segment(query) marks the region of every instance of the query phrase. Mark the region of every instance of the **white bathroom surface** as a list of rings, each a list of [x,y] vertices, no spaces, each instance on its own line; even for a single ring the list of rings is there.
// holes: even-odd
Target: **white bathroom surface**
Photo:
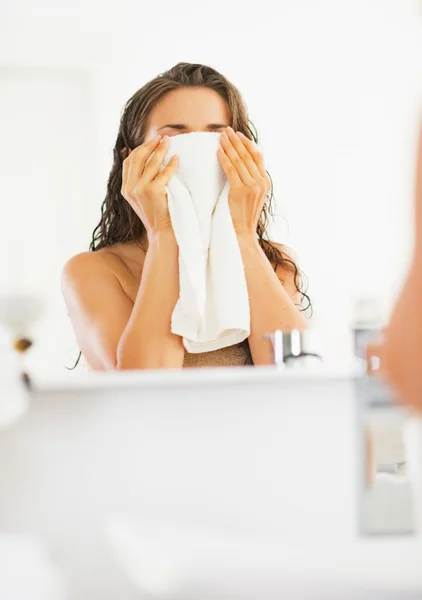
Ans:
[[[49,392],[71,390],[108,389],[119,388],[126,389],[134,387],[139,388],[195,385],[220,384],[244,382],[256,383],[274,381],[305,379],[328,379],[335,380],[353,377],[355,373],[352,364],[346,365],[340,369],[316,363],[314,367],[305,370],[285,369],[279,369],[273,366],[249,367],[202,368],[186,369],[138,371],[82,372],[66,372],[32,377],[34,392]]]
[[[253,600],[259,597],[274,600],[284,597],[310,600],[318,598],[331,599],[339,598],[354,599],[420,599],[422,592],[421,558],[422,544],[421,539],[405,540],[396,539],[372,541],[357,538],[348,541],[340,540],[309,539],[306,543],[286,543],[276,536],[263,536],[206,527],[177,524],[136,516],[118,516],[110,519],[107,531],[117,561],[142,594],[166,600],[192,600],[217,598],[227,600],[234,598]]]
[[[63,575],[52,562],[44,545],[40,540],[27,535],[0,535],[0,598],[6,600],[68,600],[68,594],[67,581]]]
[[[96,373],[56,380],[34,381],[27,412],[12,426],[0,432],[0,467],[2,486],[0,497],[0,532],[38,535],[75,587],[71,600],[136,600],[141,582],[132,580],[128,565],[135,565],[135,572],[150,575],[164,566],[186,558],[177,569],[184,585],[159,592],[181,593],[180,600],[236,597],[233,586],[243,580],[248,591],[266,587],[265,594],[287,590],[295,584],[297,593],[305,594],[304,575],[329,587],[336,572],[336,594],[343,583],[360,594],[364,585],[388,598],[387,592],[421,593],[422,585],[419,565],[422,549],[417,537],[376,540],[356,538],[359,525],[358,491],[359,447],[355,386],[351,373],[321,369],[312,373],[279,372],[273,368],[244,368],[181,372],[123,373]],[[188,528],[205,527],[212,531],[248,531],[260,536],[274,534],[277,544],[259,543],[217,542],[209,549],[210,537],[196,536],[196,568],[189,567],[190,557],[182,552]],[[120,550],[110,542],[110,524],[115,514],[183,524],[184,532],[165,538],[157,549],[158,532],[142,530],[139,522],[120,521]],[[136,568],[140,539],[149,561],[147,569]],[[119,563],[118,556],[124,554],[129,562]]]

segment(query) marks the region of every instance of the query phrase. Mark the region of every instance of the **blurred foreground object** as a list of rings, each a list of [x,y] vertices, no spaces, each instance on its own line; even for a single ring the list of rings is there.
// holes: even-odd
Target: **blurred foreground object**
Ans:
[[[0,347],[0,428],[10,425],[23,414],[26,409],[28,400],[27,395],[30,388],[30,378],[25,369],[24,358],[27,351],[32,347],[33,342],[29,336],[32,328],[42,314],[42,301],[34,295],[15,294],[0,296],[0,324],[7,332],[11,339],[11,343]]]
[[[66,583],[63,577],[51,562],[42,543],[36,539],[25,535],[1,534],[0,539],[0,562],[1,566],[0,575],[0,597],[5,600],[63,600],[68,597],[66,587]]]
[[[421,304],[422,290],[422,126],[419,133],[419,146],[417,164],[415,209],[415,243],[413,259],[405,282],[392,314],[380,352],[381,366],[387,379],[396,390],[401,401],[417,409],[422,411],[422,308]]]

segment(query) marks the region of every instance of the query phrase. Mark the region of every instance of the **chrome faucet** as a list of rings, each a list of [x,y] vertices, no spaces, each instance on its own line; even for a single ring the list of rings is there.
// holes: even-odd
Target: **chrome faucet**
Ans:
[[[272,343],[273,348],[274,364],[279,368],[306,367],[322,361],[321,355],[317,351],[317,346],[315,336],[313,330],[301,330],[296,329],[284,332],[280,330],[266,336]]]

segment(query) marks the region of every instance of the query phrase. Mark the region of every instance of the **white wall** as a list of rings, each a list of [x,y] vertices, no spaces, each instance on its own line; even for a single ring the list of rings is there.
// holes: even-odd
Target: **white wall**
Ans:
[[[411,211],[417,121],[422,109],[422,8],[420,0],[285,0],[277,3],[277,13],[269,0],[253,3],[216,1],[206,7],[192,0],[148,4],[127,0],[120,4],[87,2],[65,6],[63,2],[39,2],[35,10],[27,0],[9,3],[0,22],[0,64],[9,69],[55,67],[67,81],[69,72],[84,72],[86,88],[71,87],[78,98],[90,95],[80,120],[89,118],[88,128],[75,126],[88,145],[92,170],[88,171],[74,221],[65,218],[67,197],[56,198],[63,211],[56,216],[64,235],[51,242],[52,261],[41,268],[50,274],[45,296],[58,299],[55,276],[60,258],[70,249],[70,240],[81,249],[90,242],[86,232],[95,226],[110,163],[110,156],[122,104],[142,83],[181,60],[209,63],[227,75],[242,91],[260,135],[275,187],[279,214],[288,219],[288,230],[279,219],[279,235],[294,248],[310,282],[310,291],[315,307],[315,322],[322,330],[329,359],[342,361],[350,354],[349,321],[353,299],[367,293],[379,297],[387,313],[405,271],[412,240]],[[39,351],[39,364],[57,365],[60,352],[66,357],[70,340],[66,333],[51,364],[49,347]],[[47,202],[40,192],[18,196],[22,205]],[[13,169],[16,146],[13,152],[1,157],[3,170]],[[28,139],[37,139],[41,131],[27,123]],[[83,161],[74,156],[73,170],[85,174]],[[33,223],[27,220],[21,235],[30,240]],[[26,270],[34,270],[33,254],[26,256]],[[27,97],[42,84],[30,80]],[[44,221],[37,222],[38,231],[51,232]],[[11,241],[7,236],[0,241],[0,254]],[[25,271],[19,258],[19,274]]]
[[[89,78],[83,72],[29,67],[23,68],[0,69],[0,96],[3,100],[0,115],[0,138],[7,141],[0,146],[0,163],[8,166],[1,171],[0,179],[3,201],[2,218],[0,222],[0,246],[1,266],[0,293],[28,291],[44,297],[46,318],[38,332],[38,355],[37,368],[42,368],[45,360],[50,369],[63,367],[64,361],[63,350],[73,342],[66,325],[67,317],[60,291],[60,274],[62,266],[68,257],[84,247],[92,229],[92,223],[98,216],[98,209],[92,201],[95,193],[89,147],[93,145],[94,135],[92,124],[93,109]]]

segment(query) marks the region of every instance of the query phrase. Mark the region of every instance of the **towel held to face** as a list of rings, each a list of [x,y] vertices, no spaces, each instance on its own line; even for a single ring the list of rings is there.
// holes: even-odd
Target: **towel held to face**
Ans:
[[[229,208],[229,183],[218,161],[217,150],[220,145],[220,134],[196,132],[171,137],[163,168],[175,153],[179,158],[178,169],[167,185],[169,211],[179,250],[180,295],[172,315],[172,333],[182,336],[187,352],[196,353],[216,350],[243,342],[250,334],[250,307],[243,263]]]

